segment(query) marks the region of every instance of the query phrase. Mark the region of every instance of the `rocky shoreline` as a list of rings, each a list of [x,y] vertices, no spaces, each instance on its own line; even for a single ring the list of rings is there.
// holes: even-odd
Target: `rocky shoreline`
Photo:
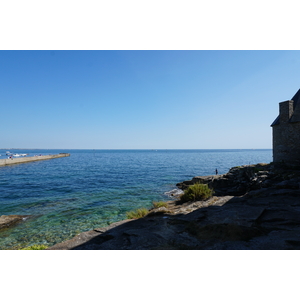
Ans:
[[[167,207],[152,209],[146,217],[135,220],[123,220],[104,228],[100,228],[79,234],[70,240],[51,246],[48,250],[167,250],[190,249],[223,250],[227,249],[236,250],[269,250],[300,249],[300,170],[282,165],[263,164],[231,168],[227,174],[211,176],[199,176],[176,185],[181,189],[185,189],[196,182],[208,184],[214,191],[214,196],[205,201],[181,203],[180,200],[169,201]]]

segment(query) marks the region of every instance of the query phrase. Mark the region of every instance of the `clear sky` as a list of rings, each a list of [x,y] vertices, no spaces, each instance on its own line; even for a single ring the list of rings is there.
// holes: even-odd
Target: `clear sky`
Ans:
[[[300,87],[300,51],[294,51],[133,51],[76,51],[0,51],[0,69],[1,135],[0,148],[93,149],[215,149],[272,148],[272,133],[270,125],[278,114],[279,102],[291,99]]]

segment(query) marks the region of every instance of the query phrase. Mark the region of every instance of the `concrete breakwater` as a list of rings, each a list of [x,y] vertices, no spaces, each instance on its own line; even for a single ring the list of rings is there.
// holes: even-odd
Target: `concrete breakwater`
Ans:
[[[59,153],[61,154],[49,155],[45,155],[30,157],[12,158],[5,159],[1,159],[0,162],[0,166],[6,166],[16,164],[31,162],[43,160],[47,160],[57,158],[67,157],[71,155],[68,153]]]

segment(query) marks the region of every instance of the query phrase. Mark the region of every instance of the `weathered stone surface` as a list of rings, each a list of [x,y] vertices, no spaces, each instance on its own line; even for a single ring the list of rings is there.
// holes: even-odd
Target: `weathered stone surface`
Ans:
[[[137,220],[125,220],[111,225],[105,228],[101,228],[79,234],[71,240],[55,245],[48,249],[73,249],[77,250],[124,249],[132,250],[163,249],[167,250],[178,249],[236,250],[249,249],[300,249],[300,191],[299,187],[300,177],[298,171],[283,169],[275,169],[270,165],[257,165],[232,168],[229,173],[222,175],[197,177],[178,185],[185,187],[196,182],[204,182],[217,189],[219,194],[227,185],[228,191],[235,191],[239,194],[243,190],[247,191],[243,194],[238,196],[224,194],[220,196],[214,196],[206,201],[180,203],[180,201],[168,201],[168,207],[151,210],[148,216]],[[261,183],[269,181],[267,185],[261,187]]]
[[[3,215],[1,216],[0,217],[0,229],[7,228],[12,226],[18,223],[19,222],[23,221],[29,218],[31,216],[25,215]]]
[[[300,161],[300,141],[299,137],[300,129],[300,90],[298,90],[291,100],[285,101],[279,103],[279,115],[272,124],[273,138],[273,161],[277,163],[283,162],[293,164],[299,165]]]

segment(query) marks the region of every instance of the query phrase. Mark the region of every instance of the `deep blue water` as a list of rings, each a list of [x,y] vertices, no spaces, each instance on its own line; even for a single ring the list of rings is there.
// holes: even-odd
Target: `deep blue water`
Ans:
[[[0,167],[0,215],[9,215],[16,214],[34,216],[15,227],[0,231],[0,249],[14,249],[35,244],[44,244],[51,245],[73,237],[78,233],[107,225],[126,218],[126,212],[141,207],[150,208],[153,201],[161,201],[171,200],[164,193],[175,188],[176,183],[184,180],[188,180],[195,176],[214,174],[216,167],[220,174],[226,173],[231,167],[257,163],[269,163],[272,159],[272,150],[266,150],[68,150],[64,149],[52,150],[20,150],[13,150],[18,153],[29,153],[30,155],[53,154],[64,152],[71,153],[70,157],[16,165]],[[0,150],[3,159],[6,150]]]

